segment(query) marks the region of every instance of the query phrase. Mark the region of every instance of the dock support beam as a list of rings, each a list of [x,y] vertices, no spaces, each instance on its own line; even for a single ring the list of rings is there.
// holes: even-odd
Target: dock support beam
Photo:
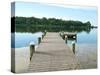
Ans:
[[[68,38],[66,34],[64,38],[65,39],[65,43],[67,43],[67,40]]]
[[[42,34],[42,40],[44,38],[44,34]]]
[[[42,43],[41,42],[41,37],[38,37],[38,44]]]
[[[30,61],[31,61],[33,54],[35,51],[35,45],[36,44],[32,43],[30,45]]]
[[[44,37],[46,35],[47,31],[45,29],[44,33]]]
[[[75,53],[75,42],[72,42],[72,48],[74,55]]]

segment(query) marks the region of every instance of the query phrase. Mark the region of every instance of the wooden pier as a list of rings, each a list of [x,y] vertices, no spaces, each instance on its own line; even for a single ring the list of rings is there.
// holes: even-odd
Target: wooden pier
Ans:
[[[60,32],[60,35],[64,40],[66,35],[68,39],[76,39],[77,37],[77,33],[75,32]]]
[[[47,31],[46,36],[45,35],[38,47],[33,54],[33,55],[30,62],[29,67],[27,72],[39,72],[48,71],[52,71],[67,70],[78,69],[79,67],[79,63],[73,52],[68,46],[69,45],[65,44],[65,41],[60,37],[59,33],[52,32],[48,32]]]

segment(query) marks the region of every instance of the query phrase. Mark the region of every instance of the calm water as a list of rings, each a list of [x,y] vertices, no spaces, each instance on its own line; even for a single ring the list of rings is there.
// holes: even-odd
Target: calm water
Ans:
[[[14,34],[13,32],[11,35],[11,37],[16,39],[12,39],[11,38],[11,43],[12,41],[11,46],[13,48],[18,48],[25,47],[29,46],[30,42],[34,42],[37,46],[38,42],[38,37],[41,37],[43,33],[42,32],[38,32],[33,34],[34,33],[22,33],[18,32]],[[15,40],[15,42],[13,41]],[[15,45],[13,44],[15,43]]]
[[[92,29],[89,33],[85,32],[83,32],[77,33],[77,40],[68,40],[67,43],[71,49],[73,49],[72,46],[72,42],[75,42],[75,54],[79,61],[81,66],[80,68],[84,69],[87,68],[96,68],[97,66],[97,29]],[[34,33],[15,33],[15,46],[14,45],[14,40],[13,42],[14,39],[12,39],[12,42],[11,47],[14,48],[18,48],[30,46],[29,45],[32,40],[35,44],[38,44],[38,37],[39,37],[43,34],[40,32],[36,33],[32,34]],[[11,37],[14,37],[14,36],[13,32]]]
[[[83,69],[93,68],[97,68],[97,29],[93,29],[89,32],[91,33],[82,32],[77,34],[77,40],[68,40],[67,44],[68,44],[71,49],[73,50],[73,48],[72,43],[75,42],[75,54],[79,61],[80,61],[80,65],[82,69],[85,68]]]

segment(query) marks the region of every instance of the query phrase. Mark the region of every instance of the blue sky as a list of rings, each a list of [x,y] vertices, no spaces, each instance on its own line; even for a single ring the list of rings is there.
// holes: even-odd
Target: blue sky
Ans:
[[[84,22],[90,21],[92,25],[97,25],[97,8],[95,7],[77,6],[64,5],[50,4],[35,3],[20,2],[16,2],[15,7],[15,16],[31,17],[33,16],[36,17],[41,18],[43,17],[52,18],[54,17],[55,18],[67,20],[76,20]]]

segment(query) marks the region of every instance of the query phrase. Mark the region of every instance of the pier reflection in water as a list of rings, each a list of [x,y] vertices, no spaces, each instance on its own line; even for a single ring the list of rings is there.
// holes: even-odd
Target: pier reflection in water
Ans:
[[[65,40],[66,44],[68,44],[75,55],[76,44],[77,42],[77,35],[76,35],[72,37],[68,37],[68,38],[69,39]]]
[[[84,32],[77,32],[77,36],[75,40],[75,38],[68,38],[66,41],[66,43],[70,48],[78,59],[80,63],[81,67],[79,68],[83,69],[96,68],[97,68],[97,29],[91,29],[91,31],[87,33],[88,32],[82,31]]]

